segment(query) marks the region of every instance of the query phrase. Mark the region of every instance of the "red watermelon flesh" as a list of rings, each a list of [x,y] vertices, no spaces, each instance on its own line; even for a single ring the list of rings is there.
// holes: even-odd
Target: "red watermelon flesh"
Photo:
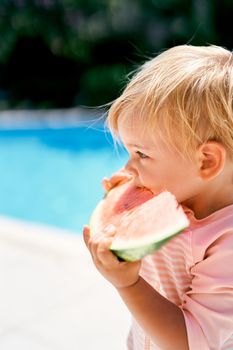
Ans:
[[[140,259],[146,255],[151,253],[160,248],[163,244],[188,226],[189,222],[181,206],[179,206],[174,196],[169,191],[164,191],[156,195],[147,189],[134,186],[133,181],[128,181],[110,190],[105,197],[97,206],[92,215],[90,223],[91,234],[94,234],[106,231],[107,227],[111,224],[116,227],[116,234],[113,242],[110,248],[116,255],[122,259],[129,261],[134,261]]]

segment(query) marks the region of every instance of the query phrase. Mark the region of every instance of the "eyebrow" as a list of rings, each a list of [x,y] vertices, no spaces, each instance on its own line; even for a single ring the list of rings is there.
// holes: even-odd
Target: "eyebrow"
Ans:
[[[147,150],[151,149],[149,147],[143,146],[139,144],[134,144],[128,143],[127,146],[139,148]]]

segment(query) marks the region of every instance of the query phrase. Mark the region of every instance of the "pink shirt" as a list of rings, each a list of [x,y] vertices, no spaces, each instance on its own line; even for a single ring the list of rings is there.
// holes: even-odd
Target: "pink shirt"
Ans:
[[[186,208],[185,211],[190,221],[190,227],[165,244],[159,251],[143,259],[141,271],[141,276],[161,294],[181,308],[185,319],[190,350],[226,350],[233,349],[233,205],[230,205],[201,220],[195,219],[192,212]],[[152,342],[134,319],[128,341],[128,350],[162,350]]]

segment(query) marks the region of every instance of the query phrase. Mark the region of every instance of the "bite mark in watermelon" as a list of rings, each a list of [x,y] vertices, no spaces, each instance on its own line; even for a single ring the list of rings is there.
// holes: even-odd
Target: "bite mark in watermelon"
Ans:
[[[90,222],[90,227],[91,235],[106,231],[104,230],[111,224],[116,227],[116,234],[110,248],[111,251],[120,258],[127,261],[136,261],[157,250],[165,243],[181,231],[188,227],[189,222],[182,208],[177,202],[175,196],[168,191],[164,191],[156,195],[147,189],[136,187],[131,180],[115,187],[108,192],[105,198],[101,200],[93,212]]]

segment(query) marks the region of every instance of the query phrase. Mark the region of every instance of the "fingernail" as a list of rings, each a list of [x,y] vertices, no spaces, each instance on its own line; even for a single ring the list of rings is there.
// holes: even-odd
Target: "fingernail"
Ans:
[[[115,232],[116,229],[114,225],[113,224],[109,224],[104,230],[104,232],[108,233]]]
[[[106,181],[106,185],[109,190],[111,187],[111,182],[110,181]]]

